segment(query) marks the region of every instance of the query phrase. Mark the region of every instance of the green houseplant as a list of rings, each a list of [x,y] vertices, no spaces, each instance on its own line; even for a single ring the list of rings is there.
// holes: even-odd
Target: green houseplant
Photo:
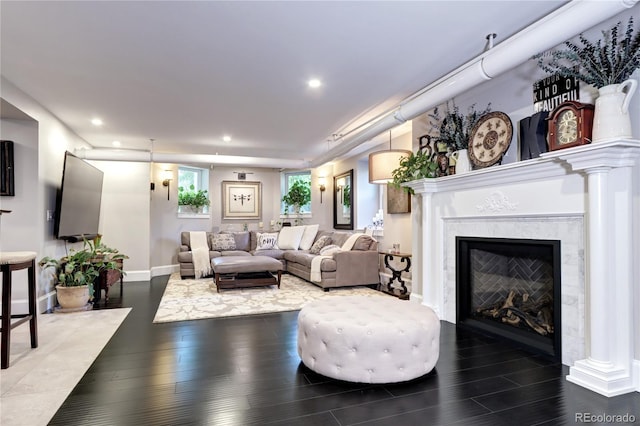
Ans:
[[[578,79],[597,88],[613,84],[619,84],[628,79],[635,70],[640,67],[640,31],[634,33],[633,17],[629,17],[625,33],[621,35],[622,22],[618,22],[615,26],[607,31],[602,31],[603,38],[594,42],[589,41],[583,34],[578,35],[579,42],[565,41],[565,49],[541,53],[534,56],[540,68],[549,73]]]
[[[196,190],[193,184],[187,189],[181,186],[178,189],[178,206],[191,206],[195,210],[200,210],[204,207],[210,205],[210,201],[208,197],[208,190]]]
[[[607,31],[602,31],[602,39],[593,42],[588,40],[583,34],[578,35],[579,42],[565,41],[566,49],[544,52],[534,56],[538,61],[538,66],[543,70],[550,73],[578,79],[597,88],[599,95],[596,100],[593,121],[592,142],[600,142],[632,138],[631,121],[628,110],[630,99],[637,87],[637,81],[630,78],[634,71],[640,67],[640,32],[634,32],[633,16],[631,16],[622,35],[622,21]]]
[[[444,144],[453,151],[467,149],[472,130],[480,118],[491,111],[491,104],[489,103],[486,108],[481,111],[476,111],[474,104],[469,107],[466,114],[461,113],[459,107],[452,101],[447,101],[445,108],[444,117],[440,119],[438,108],[435,108],[433,114],[429,115],[436,123],[432,123],[432,127],[436,127],[439,135],[435,138],[436,144]]]
[[[71,310],[84,308],[88,301],[93,300],[94,284],[102,272],[114,271],[118,273],[124,273],[120,261],[129,257],[119,253],[117,249],[111,248],[103,244],[99,235],[95,240],[84,240],[82,249],[77,250],[71,249],[68,255],[59,258],[45,257],[39,261],[39,266],[45,269],[54,268],[56,287],[59,302],[63,309]]]
[[[290,187],[288,193],[281,198],[285,205],[285,209],[288,213],[290,207],[294,207],[294,213],[299,214],[301,207],[307,204],[311,201],[311,196],[310,183],[299,180],[295,180]]]
[[[436,155],[430,150],[419,150],[416,154],[412,153],[407,157],[400,159],[399,167],[392,171],[393,180],[391,183],[397,187],[401,187],[406,191],[412,194],[414,193],[413,189],[400,185],[403,183],[424,178],[433,178],[437,176],[438,163],[436,159]]]

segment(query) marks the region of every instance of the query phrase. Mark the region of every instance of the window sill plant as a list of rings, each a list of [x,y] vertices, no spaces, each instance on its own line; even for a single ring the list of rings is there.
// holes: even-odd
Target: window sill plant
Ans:
[[[300,213],[301,207],[311,202],[311,196],[310,185],[308,182],[296,181],[290,186],[288,193],[281,198],[285,205],[285,217],[290,213],[290,208],[293,207],[293,212],[296,216],[296,224],[302,223],[302,217]]]
[[[194,185],[190,185],[188,190],[181,186],[178,189],[178,206],[187,206],[191,208],[192,212],[196,213],[201,212],[206,205],[206,207],[210,206],[210,201],[208,197],[208,190],[197,190],[196,192]]]

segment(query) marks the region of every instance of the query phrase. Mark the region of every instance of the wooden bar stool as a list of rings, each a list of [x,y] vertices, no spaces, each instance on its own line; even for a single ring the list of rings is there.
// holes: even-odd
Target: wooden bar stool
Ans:
[[[2,312],[0,333],[2,333],[0,346],[1,356],[1,369],[6,369],[9,365],[10,341],[10,333],[13,328],[29,320],[30,328],[31,347],[35,349],[38,345],[37,329],[36,286],[35,266],[36,252],[26,252],[0,252],[0,272],[2,272]],[[28,314],[23,314],[11,315],[12,271],[28,268]],[[19,320],[12,323],[11,318],[19,318]]]

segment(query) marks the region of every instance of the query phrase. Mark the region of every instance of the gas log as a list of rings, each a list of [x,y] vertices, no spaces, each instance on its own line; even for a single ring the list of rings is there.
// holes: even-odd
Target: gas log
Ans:
[[[553,306],[551,298],[546,296],[537,301],[533,301],[528,293],[519,294],[512,290],[504,300],[489,307],[480,307],[475,311],[480,315],[502,321],[504,323],[531,329],[541,335],[546,336],[554,332],[553,319]]]

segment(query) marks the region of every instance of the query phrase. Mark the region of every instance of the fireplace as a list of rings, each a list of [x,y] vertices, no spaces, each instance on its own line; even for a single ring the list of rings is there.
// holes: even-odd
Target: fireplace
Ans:
[[[472,329],[501,338],[512,340],[519,345],[557,360],[561,357],[561,323],[560,241],[553,240],[462,237],[458,236],[456,242],[457,323],[459,327]]]

